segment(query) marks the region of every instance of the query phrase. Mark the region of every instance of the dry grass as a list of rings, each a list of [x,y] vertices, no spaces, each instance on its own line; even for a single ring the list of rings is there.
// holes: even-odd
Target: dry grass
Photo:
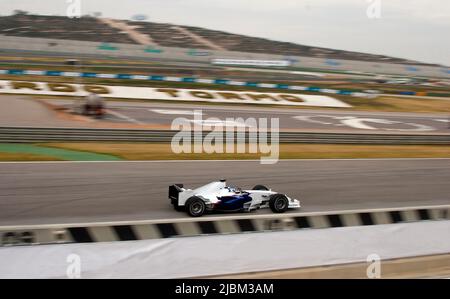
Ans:
[[[280,159],[315,159],[338,158],[450,158],[450,147],[437,145],[342,145],[334,144],[330,145],[316,144],[280,144]],[[259,159],[262,155],[249,153],[243,154],[222,153],[206,154],[207,153],[188,154],[184,153],[178,154],[173,153],[169,144],[131,143],[47,143],[43,146],[93,152],[98,153],[114,155],[127,160],[176,160],[190,159],[194,160],[199,159],[207,160],[212,159]]]
[[[201,277],[202,278],[225,279],[337,279],[362,279],[367,278],[366,269],[367,271],[367,263],[355,263],[332,265],[310,267],[291,269],[286,269],[267,271],[235,274]],[[425,278],[450,277],[450,254],[443,254],[441,255],[434,255],[383,260],[382,278],[389,279]]]
[[[0,161],[57,161],[62,160],[55,157],[48,156],[42,155],[31,154],[23,153],[10,153],[0,152]]]
[[[441,113],[450,112],[450,100],[434,99],[406,98],[402,98],[385,96],[381,96],[373,99],[347,98],[342,100],[353,106],[354,110],[376,111],[395,112],[405,112],[428,113],[437,112]]]

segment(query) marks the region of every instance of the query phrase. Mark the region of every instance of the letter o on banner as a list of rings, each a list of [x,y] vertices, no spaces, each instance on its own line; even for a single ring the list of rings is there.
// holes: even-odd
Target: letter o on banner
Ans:
[[[198,98],[207,99],[214,99],[214,95],[210,93],[202,91],[190,91],[189,93],[193,96]]]
[[[27,89],[35,90],[37,91],[42,89],[38,87],[37,84],[36,84],[32,82],[23,82],[11,81],[10,83],[13,89]]]
[[[93,85],[86,85],[85,87],[84,85],[84,90],[91,93],[100,94],[110,94],[110,92],[108,88],[103,86]]]
[[[51,91],[58,92],[74,92],[77,90],[72,85],[59,83],[48,83],[48,86]]]
[[[294,95],[286,94],[282,94],[278,96],[280,97],[280,98],[287,101],[296,102],[304,102],[304,100]]]

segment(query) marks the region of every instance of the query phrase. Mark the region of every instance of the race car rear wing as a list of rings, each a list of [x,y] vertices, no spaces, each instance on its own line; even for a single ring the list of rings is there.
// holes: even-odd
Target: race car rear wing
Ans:
[[[169,186],[169,198],[170,198],[172,203],[177,202],[178,202],[179,197],[179,193],[185,190],[183,187],[183,184],[175,184]]]

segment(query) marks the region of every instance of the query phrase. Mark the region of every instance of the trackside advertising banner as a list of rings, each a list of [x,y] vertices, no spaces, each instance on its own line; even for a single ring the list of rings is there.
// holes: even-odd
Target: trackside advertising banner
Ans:
[[[173,88],[160,88],[100,85],[39,82],[11,81],[0,81],[0,93],[9,94],[23,94],[42,95],[65,96],[84,96],[90,93],[96,93],[105,98],[113,98],[159,100],[182,101],[202,101],[222,103],[268,104],[277,105],[306,106],[329,107],[343,108],[351,106],[337,99],[328,96],[316,95],[309,95],[289,93],[274,93],[258,92],[211,90],[183,89]]]

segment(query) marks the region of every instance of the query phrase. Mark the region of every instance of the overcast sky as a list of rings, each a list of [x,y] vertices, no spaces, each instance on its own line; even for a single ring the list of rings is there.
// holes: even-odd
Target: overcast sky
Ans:
[[[149,21],[191,25],[283,41],[288,41],[302,44],[388,55],[450,66],[450,0],[445,0],[128,0],[124,1],[114,0],[81,0],[82,15],[101,11],[103,16],[126,19],[136,14],[148,15]],[[26,10],[32,13],[65,15],[69,0],[0,0],[0,14],[5,15],[16,9]],[[381,18],[368,18],[366,12],[369,6],[377,1],[381,2]]]

